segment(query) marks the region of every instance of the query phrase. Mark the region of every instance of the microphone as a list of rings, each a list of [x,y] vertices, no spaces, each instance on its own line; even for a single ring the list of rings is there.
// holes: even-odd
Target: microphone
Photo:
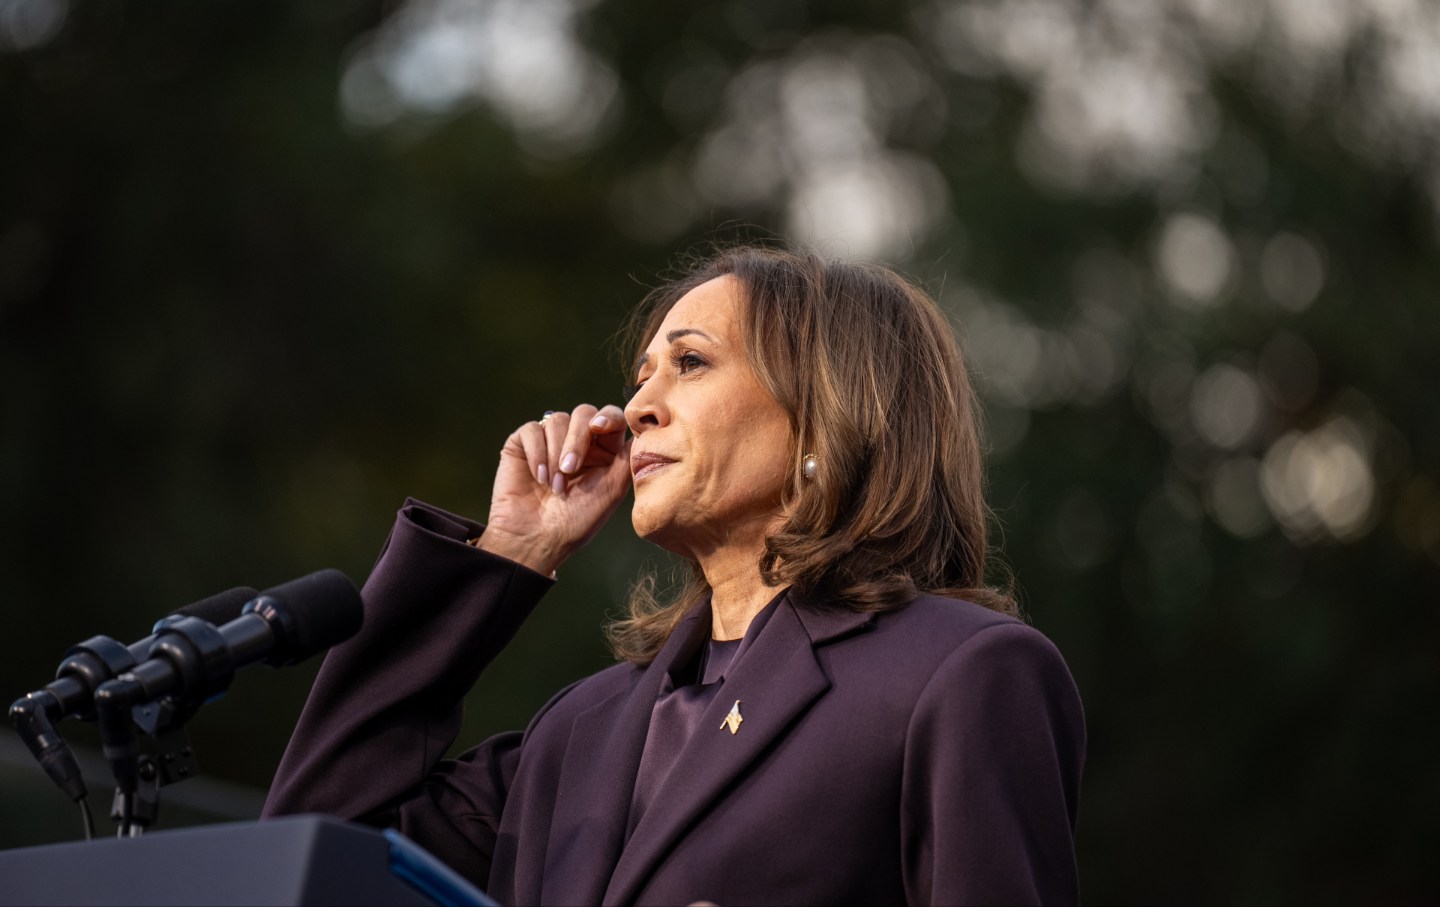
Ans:
[[[236,587],[185,606],[156,622],[151,635],[126,647],[105,636],[96,636],[70,648],[57,670],[57,680],[44,688],[59,700],[62,711],[61,716],[76,715],[86,718],[93,718],[93,693],[101,684],[129,670],[150,657],[151,649],[163,629],[187,617],[197,618],[212,623],[224,623],[240,615],[245,604],[258,596],[258,592],[250,587]]]
[[[101,733],[103,755],[111,761],[119,793],[128,797],[137,790],[139,753],[131,713],[135,706],[164,699],[184,715],[226,691],[236,670],[261,661],[277,667],[296,663],[355,635],[363,622],[363,607],[358,590],[343,573],[329,568],[267,590],[245,605],[240,616],[219,627],[195,617],[181,617],[158,631],[147,660],[98,687],[93,698]]]
[[[57,679],[43,688],[18,699],[10,708],[11,722],[27,747],[53,781],[74,801],[84,799],[86,791],[79,769],[67,745],[52,724],[72,715],[93,719],[93,694],[98,687],[150,657],[150,650],[164,627],[189,617],[214,622],[228,621],[239,614],[245,603],[259,595],[252,587],[236,587],[182,607],[156,623],[153,634],[126,647],[107,636],[95,636],[68,649],[57,671]]]

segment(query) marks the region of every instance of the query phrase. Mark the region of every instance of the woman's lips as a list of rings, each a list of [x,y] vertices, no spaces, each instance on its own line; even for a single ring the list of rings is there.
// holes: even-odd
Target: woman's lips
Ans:
[[[631,458],[632,474],[632,480],[638,481],[649,476],[675,461],[667,457],[650,453],[640,453]]]

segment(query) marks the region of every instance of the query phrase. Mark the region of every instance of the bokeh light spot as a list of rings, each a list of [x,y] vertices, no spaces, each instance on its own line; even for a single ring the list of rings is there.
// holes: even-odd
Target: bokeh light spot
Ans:
[[[1215,302],[1230,281],[1234,266],[1234,250],[1229,240],[1214,221],[1202,215],[1183,213],[1170,217],[1161,229],[1156,248],[1156,266],[1158,274],[1171,291],[1176,302],[1187,308],[1205,307]]]
[[[40,47],[52,40],[61,31],[69,11],[69,0],[0,0],[0,51],[24,51]]]
[[[1252,538],[1270,527],[1273,521],[1260,492],[1260,464],[1255,458],[1242,456],[1222,460],[1212,473],[1208,488],[1208,507],[1217,523],[1228,532],[1238,538],[1245,539]]]
[[[1285,309],[1297,312],[1307,309],[1319,294],[1325,282],[1325,269],[1323,259],[1316,246],[1306,239],[1293,233],[1283,232],[1273,237],[1265,246],[1260,263],[1261,284],[1268,296]]]
[[[1368,445],[1356,424],[1346,416],[1338,416],[1310,432],[1291,431],[1280,438],[1266,451],[1261,464],[1261,485],[1266,503],[1288,534],[1300,541],[1310,542],[1326,539],[1348,540],[1364,533],[1376,492]]]
[[[1221,363],[1211,367],[1196,381],[1190,403],[1191,414],[1196,430],[1206,441],[1219,448],[1230,450],[1237,449],[1250,440],[1261,426],[1265,415],[1264,399],[1258,383],[1248,374],[1235,366]]]

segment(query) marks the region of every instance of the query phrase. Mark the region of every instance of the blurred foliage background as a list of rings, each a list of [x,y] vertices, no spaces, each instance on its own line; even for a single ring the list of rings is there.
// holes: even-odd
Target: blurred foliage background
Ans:
[[[1420,0],[1173,0],[662,3],[648,0],[410,0],[334,3],[0,0],[0,597],[9,626],[0,687],[11,699],[46,683],[67,646],[97,632],[132,640],[174,607],[236,584],[264,587],[330,565],[362,580],[406,494],[483,519],[497,448],[510,428],[544,411],[619,396],[610,339],[626,311],[686,248],[739,236],[779,233],[836,255],[889,262],[928,286],[954,316],[987,403],[990,482],[1000,544],[1034,623],[1065,652],[1086,701],[1091,736],[1079,838],[1083,892],[1096,903],[1435,902],[1440,801],[1440,307],[1440,6]],[[562,582],[472,697],[465,738],[520,725],[559,686],[609,663],[597,629],[652,554],[619,518],[563,572]],[[254,816],[316,667],[245,673],[190,725],[206,778],[165,789],[162,827]],[[12,739],[0,751],[0,847],[78,838],[79,818]],[[76,747],[95,747],[93,727],[61,726]],[[98,766],[88,776],[102,813],[109,791]]]

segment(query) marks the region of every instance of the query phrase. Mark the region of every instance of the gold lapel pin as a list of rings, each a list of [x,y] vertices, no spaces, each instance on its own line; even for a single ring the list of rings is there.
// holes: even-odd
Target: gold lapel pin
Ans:
[[[721,729],[728,728],[732,736],[737,732],[740,725],[744,719],[740,712],[740,700],[736,700],[730,711],[722,722]]]

